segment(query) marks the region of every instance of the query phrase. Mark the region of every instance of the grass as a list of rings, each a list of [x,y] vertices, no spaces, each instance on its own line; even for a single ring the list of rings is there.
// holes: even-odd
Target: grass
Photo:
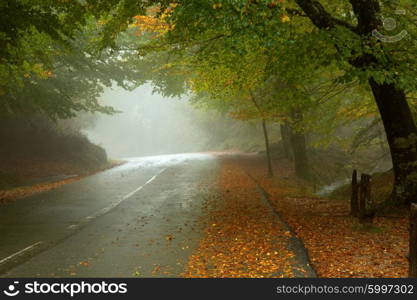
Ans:
[[[372,224],[368,223],[362,224],[360,222],[356,221],[354,225],[352,226],[352,230],[367,233],[382,233],[385,229],[385,228]]]

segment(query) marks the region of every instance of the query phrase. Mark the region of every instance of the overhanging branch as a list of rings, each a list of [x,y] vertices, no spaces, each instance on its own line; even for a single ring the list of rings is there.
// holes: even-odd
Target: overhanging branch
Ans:
[[[355,33],[357,33],[358,28],[351,24],[347,22],[334,17],[328,13],[320,2],[316,0],[295,0],[298,5],[310,19],[315,26],[320,29],[331,29],[338,25],[346,28]]]

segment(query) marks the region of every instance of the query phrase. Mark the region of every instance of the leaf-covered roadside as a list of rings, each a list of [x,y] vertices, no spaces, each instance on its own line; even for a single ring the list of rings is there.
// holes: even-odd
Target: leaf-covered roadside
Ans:
[[[275,167],[278,176],[272,180],[265,177],[266,172],[263,161],[258,157],[250,157],[239,161],[246,171],[250,173],[269,194],[271,202],[275,208],[285,219],[304,242],[313,265],[319,277],[407,277],[408,269],[408,219],[406,214],[392,216],[376,217],[373,225],[366,227],[359,224],[357,220],[349,215],[349,202],[331,199],[320,199],[316,197],[309,196],[298,188],[297,184],[292,178],[291,173],[282,162],[278,162]]]
[[[296,264],[294,254],[289,248],[289,240],[291,233],[285,230],[281,222],[273,212],[268,204],[261,199],[256,183],[246,174],[242,168],[231,159],[222,159],[219,174],[217,181],[219,190],[217,194],[207,199],[205,207],[206,213],[202,218],[206,225],[204,235],[196,251],[189,259],[186,272],[182,275],[186,277],[219,278],[242,277],[249,278],[278,277],[295,277],[294,270],[305,274],[305,271]]]

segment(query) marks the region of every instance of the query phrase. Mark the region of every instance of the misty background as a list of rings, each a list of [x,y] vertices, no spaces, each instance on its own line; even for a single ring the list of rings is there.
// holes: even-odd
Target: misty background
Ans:
[[[100,100],[101,104],[111,106],[120,112],[113,115],[95,114],[93,123],[81,131],[94,143],[104,148],[110,158],[120,158],[155,155],[209,151],[238,150],[255,150],[262,149],[263,142],[261,129],[259,124],[233,120],[226,115],[211,111],[206,111],[193,107],[187,98],[165,98],[158,94],[154,93],[152,85],[144,85],[132,91],[128,91],[120,88],[106,89]],[[275,137],[278,141],[278,131]]]

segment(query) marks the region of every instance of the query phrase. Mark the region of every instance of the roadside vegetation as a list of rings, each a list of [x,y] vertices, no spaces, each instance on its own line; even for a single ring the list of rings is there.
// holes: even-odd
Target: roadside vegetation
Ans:
[[[85,126],[90,122],[89,118],[66,121],[55,122],[39,115],[24,119],[14,117],[6,118],[1,121],[0,138],[3,142],[0,152],[0,203],[4,203],[56,187],[66,183],[72,182],[92,173],[114,166],[120,163],[108,159],[105,149],[90,142],[81,132],[79,126]]]

